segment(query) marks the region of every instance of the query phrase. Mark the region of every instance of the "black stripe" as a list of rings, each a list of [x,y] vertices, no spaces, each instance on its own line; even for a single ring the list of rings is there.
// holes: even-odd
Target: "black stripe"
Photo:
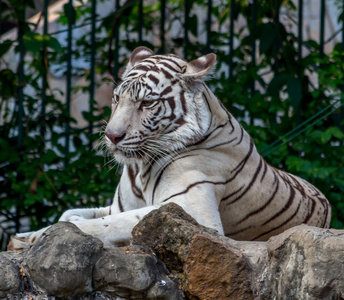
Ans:
[[[150,67],[144,64],[141,64],[137,65],[137,66],[133,68],[133,70],[138,71],[142,71],[146,72],[150,70]],[[130,73],[129,72],[127,79],[128,78],[132,75]]]
[[[185,93],[185,92],[183,89],[180,93],[180,99],[182,106],[182,107],[184,114],[187,114],[188,112],[186,104]]]
[[[277,230],[281,228],[292,220],[297,214],[299,210],[301,203],[301,201],[299,201],[299,203],[294,213],[286,220],[281,224],[269,230],[268,231],[261,234],[253,239],[251,240],[256,240],[260,238],[265,235],[270,234],[272,232]]]
[[[254,226],[250,225],[246,227],[238,230],[237,231],[233,231],[229,233],[226,233],[225,236],[227,237],[231,237],[235,235],[239,234],[243,232],[253,228],[253,227]]]
[[[208,108],[210,112],[211,116],[213,116],[213,115],[210,104],[209,103],[208,99],[203,91],[203,97],[205,98]]]
[[[209,133],[202,138],[202,139],[198,141],[193,144],[189,145],[190,147],[192,146],[196,146],[202,143],[211,136],[214,132],[220,128],[221,128],[225,127],[228,123],[227,122],[218,126]]]
[[[263,160],[264,165],[264,169],[260,182],[262,183],[265,176],[267,172],[268,168],[267,163],[264,161]],[[275,173],[274,176],[276,176]]]
[[[234,138],[226,142],[221,143],[208,147],[202,147],[196,149],[198,150],[208,150],[223,146],[223,145],[227,145],[231,143],[237,139],[237,137]]]
[[[241,187],[236,190],[225,197],[226,198],[221,199],[221,202],[226,199],[231,197],[238,193],[243,189],[245,185],[242,185]]]
[[[254,143],[251,137],[250,142],[250,146],[249,151],[242,161],[240,161],[240,163],[230,172],[232,173],[237,170],[237,173],[236,171],[235,176],[243,169],[246,163],[252,154],[254,147]]]
[[[248,219],[249,218],[261,212],[268,207],[268,205],[272,202],[276,195],[278,191],[279,187],[279,181],[274,172],[275,181],[274,179],[273,185],[277,184],[276,185],[275,189],[273,193],[266,203],[265,203],[260,207],[253,211],[248,214],[235,224],[236,225],[238,225],[242,223]]]
[[[326,198],[322,197],[318,197],[318,201],[319,199],[321,203],[325,209],[325,215],[327,216],[324,220],[321,226],[322,227],[324,228],[327,222],[327,218],[330,217],[329,210],[329,204]],[[319,193],[320,195],[320,192]]]
[[[167,94],[172,92],[172,90],[171,86],[169,86],[163,90],[160,94],[160,97],[162,97],[166,95]]]
[[[316,202],[315,201],[313,198],[309,197],[309,199],[312,203],[311,209],[307,215],[304,221],[302,222],[305,224],[307,224],[310,219],[313,215],[315,211]]]
[[[152,204],[154,203],[155,193],[156,190],[158,185],[159,185],[161,178],[164,172],[168,167],[169,166],[176,161],[180,159],[187,158],[185,157],[197,156],[194,154],[195,155],[190,154],[192,155],[186,155],[182,157],[178,157],[175,159],[171,158],[173,159],[161,169],[161,171],[158,176],[156,180],[153,188],[152,197]]]
[[[179,71],[175,69],[174,70],[173,66],[172,66],[168,63],[162,61],[158,63],[160,64],[169,70],[173,72]]]
[[[124,212],[124,209],[122,203],[121,197],[120,184],[118,186],[118,204],[120,212]]]
[[[179,58],[180,57],[174,56],[170,58],[166,56],[159,56],[156,58],[161,58],[162,60],[157,62],[160,64],[165,61],[172,62],[174,64],[181,70],[184,68],[176,62],[177,61],[173,59],[173,57],[178,58],[176,59],[183,60]]]
[[[156,84],[154,85],[158,85],[160,81],[158,81],[160,80],[153,75],[151,74],[147,76],[149,77],[148,78]]]
[[[160,69],[162,73],[163,73],[166,78],[166,79],[171,80],[173,77],[173,75],[171,74],[163,68]]]
[[[282,214],[291,206],[293,201],[295,197],[295,190],[291,185],[290,188],[290,195],[288,200],[284,207],[265,222],[261,225],[263,226],[269,223],[278,217]]]
[[[243,167],[237,171],[231,178],[225,181],[214,182],[212,181],[202,181],[196,182],[190,185],[185,189],[181,192],[174,194],[163,200],[162,202],[165,202],[169,200],[174,197],[187,193],[191,188],[200,184],[210,183],[211,184],[218,185],[222,185],[227,184],[235,179],[237,174],[240,172]],[[247,156],[245,157],[243,161],[247,160],[251,153],[253,149],[253,144],[251,146],[252,148],[249,152]],[[253,143],[253,140],[251,138],[251,142]],[[214,132],[216,130],[215,128]],[[241,164],[240,162],[239,165]],[[195,150],[197,150],[196,148]]]
[[[131,184],[132,190],[134,195],[141,200],[146,203],[145,198],[144,200],[143,194],[141,190],[136,184],[135,179],[137,174],[138,173],[134,171],[131,165],[128,165],[128,176]]]
[[[238,145],[242,142],[244,135],[244,129],[243,128],[239,123],[241,131],[241,136],[238,142],[239,143],[234,144],[236,145]]]
[[[182,195],[186,193],[192,188],[198,185],[205,184],[218,184],[218,182],[209,181],[205,180],[206,181],[201,181],[195,182],[191,184],[183,191],[172,195],[162,201],[163,202],[165,202],[169,200],[174,197]]]
[[[242,198],[250,189],[253,185],[257,179],[259,173],[262,167],[262,162],[263,160],[261,156],[260,158],[259,164],[258,166],[252,178],[252,179],[249,184],[246,188],[241,195],[232,200],[228,203],[226,203],[226,206],[233,204]],[[223,201],[229,198],[229,196],[224,197],[226,198],[221,199],[221,201]]]

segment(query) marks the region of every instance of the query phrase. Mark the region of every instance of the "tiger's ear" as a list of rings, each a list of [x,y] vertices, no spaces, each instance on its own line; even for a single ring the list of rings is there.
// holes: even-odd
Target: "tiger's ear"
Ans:
[[[129,62],[129,64],[133,67],[138,63],[144,59],[154,55],[154,52],[148,48],[143,46],[141,46],[137,48],[132,52]]]
[[[210,53],[197,59],[187,63],[185,72],[183,73],[182,77],[186,79],[190,79],[194,78],[197,79],[201,79],[209,73],[213,67],[216,61],[216,56],[214,53]]]
[[[129,60],[129,62],[126,68],[121,77],[122,77],[123,80],[127,75],[130,70],[138,63],[142,61],[144,59],[149,57],[153,55],[155,55],[153,51],[146,47],[142,46],[140,46],[133,51]]]

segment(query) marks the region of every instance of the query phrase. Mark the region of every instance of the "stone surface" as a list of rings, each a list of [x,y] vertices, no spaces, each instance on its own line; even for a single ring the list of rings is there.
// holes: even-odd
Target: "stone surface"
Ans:
[[[31,300],[35,299],[56,300],[60,299],[73,300],[96,300],[163,299],[169,300],[190,299],[226,299],[287,300],[291,299],[320,300],[344,300],[344,230],[335,230],[321,229],[302,225],[291,229],[265,242],[252,242],[236,241],[220,235],[215,231],[199,225],[176,204],[168,204],[149,214],[135,227],[132,233],[132,245],[128,247],[105,249],[99,240],[82,232],[72,224],[63,222],[53,225],[36,243],[31,249],[23,252],[0,252],[0,298],[10,300]]]
[[[181,281],[186,294],[192,299],[259,299],[263,300],[278,299],[284,300],[295,299],[320,300],[344,299],[344,230],[329,230],[303,225],[295,227],[271,239],[267,242],[250,242],[236,241],[222,236],[211,230],[198,225],[179,207],[175,204],[170,204],[148,214],[134,229],[132,243],[149,246],[173,273],[177,274]]]
[[[103,253],[103,243],[98,239],[82,232],[73,223],[60,222],[51,227],[40,236],[29,251],[25,261],[24,266],[33,282],[34,282],[47,292],[47,294],[62,297],[68,296],[72,293],[76,295],[92,292],[92,280],[93,266]]]
[[[160,299],[184,299],[182,291],[176,288],[179,284],[169,276],[169,272],[157,257],[148,251],[144,251],[139,247],[133,247],[127,248],[117,248],[109,249],[98,261],[95,266],[94,275],[94,289],[114,293],[117,295],[130,298],[142,299],[142,295],[146,295],[146,299],[157,299],[158,295]]]
[[[344,299],[344,230],[335,230],[323,229],[302,225],[291,229],[269,240],[268,247],[270,266],[270,293],[263,299],[271,299],[271,294],[280,299],[301,299],[300,296],[308,300],[329,299]]]
[[[21,291],[21,286],[20,271],[19,267],[15,263],[11,261],[11,255],[4,255],[0,256],[0,298],[6,298],[6,296],[10,295],[14,295],[18,293],[18,291]]]
[[[177,279],[172,276],[165,266],[149,249],[145,250],[137,246],[121,248],[103,249],[103,243],[98,239],[84,233],[72,223],[60,222],[51,227],[39,237],[31,249],[21,252],[0,252],[0,299],[17,300],[22,299],[26,300],[41,299],[51,300],[64,299],[76,300],[109,299],[123,300],[130,299],[158,299],[175,300],[184,299],[184,294]]]
[[[174,274],[177,274],[182,283],[186,294],[192,299],[234,299],[238,300],[243,299],[253,299],[253,292],[250,284],[249,275],[251,271],[247,260],[244,258],[238,242],[226,238],[220,235],[215,231],[199,225],[176,204],[172,203],[148,214],[134,229],[132,233],[132,243],[136,244],[149,246]]]

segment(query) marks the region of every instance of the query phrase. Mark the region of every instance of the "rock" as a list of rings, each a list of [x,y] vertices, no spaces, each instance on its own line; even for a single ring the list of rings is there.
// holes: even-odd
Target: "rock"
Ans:
[[[28,252],[24,265],[25,268],[29,274],[32,281],[46,291],[48,295],[52,295],[60,297],[88,293],[93,291],[92,280],[93,266],[103,253],[103,245],[100,240],[84,233],[73,224],[64,222],[59,222],[43,233]]]
[[[220,235],[215,231],[199,225],[176,204],[172,203],[162,207],[157,211],[152,212],[142,219],[140,223],[135,227],[132,233],[132,244],[149,246],[173,273],[177,274],[183,285],[186,294],[192,299],[233,299],[238,300],[243,299],[253,299],[253,293],[249,277],[251,271],[248,262],[251,259],[244,257],[238,242],[226,238]]]
[[[290,229],[279,235],[271,238],[268,243],[268,249],[270,264],[270,276],[269,280],[270,292],[264,299],[271,299],[271,295],[280,299],[308,299],[306,300],[344,299],[344,230],[330,230],[302,225]]]
[[[27,300],[37,299],[56,300],[60,299],[73,300],[99,300],[160,299],[173,300],[184,299],[183,289],[188,299],[228,299],[285,300],[294,299],[317,300],[344,300],[344,230],[327,230],[303,225],[290,229],[266,242],[252,242],[236,241],[220,235],[215,231],[201,226],[177,205],[172,203],[163,206],[147,215],[133,230],[131,246],[118,248],[103,249],[102,244],[99,240],[82,232],[73,224],[60,222],[54,225],[40,237],[31,249],[23,252],[0,252],[0,298],[10,300],[22,299]]]
[[[185,299],[184,294],[177,279],[171,275],[163,263],[148,249],[136,246],[121,248],[103,249],[103,245],[100,240],[84,233],[72,223],[60,222],[51,227],[39,237],[31,249],[19,253],[11,251],[0,253],[0,297],[9,300],[25,299],[23,300],[41,299],[54,300],[61,299],[80,300],[107,299],[111,300],[148,299],[174,300]]]
[[[184,299],[182,291],[178,288],[178,283],[169,276],[169,272],[163,264],[159,261],[154,254],[145,252],[139,247],[133,247],[127,248],[117,248],[109,249],[98,261],[95,266],[94,275],[94,289],[114,293],[120,296],[137,299],[180,299]],[[147,294],[147,297],[143,296]]]
[[[251,242],[235,241],[220,235],[214,231],[199,225],[176,204],[168,204],[149,214],[135,227],[132,233],[132,244],[148,245],[172,272],[178,276],[189,299],[258,299],[262,300],[279,299],[284,300],[295,299],[320,300],[344,299],[344,230],[329,230],[303,225],[292,228],[281,234],[272,238],[267,242]]]
[[[19,292],[21,291],[21,287],[20,268],[15,263],[11,261],[11,257],[12,255],[8,253],[6,256],[5,254],[0,256],[0,298],[5,298],[11,295],[15,295]],[[13,254],[16,255],[16,253]]]

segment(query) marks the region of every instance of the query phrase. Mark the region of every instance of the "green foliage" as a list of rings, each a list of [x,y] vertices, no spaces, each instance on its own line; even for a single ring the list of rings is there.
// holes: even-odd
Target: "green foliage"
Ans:
[[[88,129],[76,128],[64,105],[55,98],[56,93],[47,86],[45,101],[46,113],[42,115],[42,81],[46,82],[47,68],[52,62],[66,72],[67,49],[61,46],[53,35],[43,35],[36,32],[35,27],[23,21],[23,13],[25,8],[34,6],[34,2],[9,0],[2,7],[3,20],[11,18],[17,21],[23,33],[25,75],[21,83],[16,68],[1,68],[0,73],[1,120],[0,135],[0,162],[1,176],[0,225],[4,232],[0,240],[6,245],[8,234],[21,230],[22,219],[29,218],[31,229],[35,230],[56,221],[64,210],[73,207],[103,206],[109,204],[113,196],[119,175],[105,159],[92,149],[99,137],[89,133]],[[341,45],[337,45],[331,53],[321,58],[319,54],[319,44],[315,41],[304,41],[309,53],[302,60],[298,61],[297,36],[287,26],[273,22],[276,9],[271,1],[266,0],[258,1],[256,13],[256,26],[252,25],[252,2],[247,0],[236,1],[235,20],[241,16],[248,23],[242,28],[235,27],[234,38],[239,43],[233,50],[233,78],[228,78],[229,49],[228,20],[230,13],[230,1],[223,0],[212,10],[211,47],[218,57],[217,72],[209,84],[233,115],[238,118],[250,133],[260,151],[283,136],[342,96],[343,80],[343,53]],[[332,226],[342,229],[344,220],[344,157],[343,108],[339,108],[300,134],[299,128],[291,140],[283,139],[278,149],[267,156],[267,161],[274,166],[295,174],[311,182],[325,194],[332,204],[333,214]],[[97,35],[95,44],[97,56],[96,73],[112,73],[114,69],[114,38],[117,25],[125,38],[119,40],[120,53],[129,53],[138,46],[139,8],[137,1],[128,1],[118,12],[110,12],[96,24]],[[141,44],[160,52],[185,53],[186,58],[190,59],[205,54],[208,46],[197,37],[203,34],[206,20],[201,20],[197,10],[207,10],[207,2],[201,0],[189,1],[189,43],[186,49],[183,26],[184,14],[184,0],[169,0],[165,23],[166,37],[164,48],[159,44],[155,47],[147,37]],[[159,37],[161,1],[143,7],[143,35]],[[86,23],[91,20],[90,1],[84,1],[70,10],[72,24]],[[110,109],[100,109],[95,105],[93,112],[83,112],[84,118],[99,130],[103,119],[109,119]],[[73,58],[90,57],[90,37],[86,35],[76,41],[73,47]],[[0,56],[4,57],[13,50],[19,53],[19,44],[5,39],[0,45]],[[65,130],[67,122],[71,124],[70,139],[70,152],[66,154],[65,143],[66,137]],[[68,5],[66,4],[58,19],[63,25],[68,23]],[[19,124],[19,99],[23,102],[24,111],[22,133]],[[290,10],[296,10],[292,0],[285,0],[281,4]],[[257,45],[257,63],[251,62],[254,42]],[[89,80],[90,70],[79,70],[78,74]],[[33,93],[20,96],[22,87],[32,89]],[[119,56],[120,67],[127,63],[127,57]],[[73,86],[73,91],[82,90],[87,91],[88,87]],[[312,74],[319,80],[314,83],[308,75]]]

